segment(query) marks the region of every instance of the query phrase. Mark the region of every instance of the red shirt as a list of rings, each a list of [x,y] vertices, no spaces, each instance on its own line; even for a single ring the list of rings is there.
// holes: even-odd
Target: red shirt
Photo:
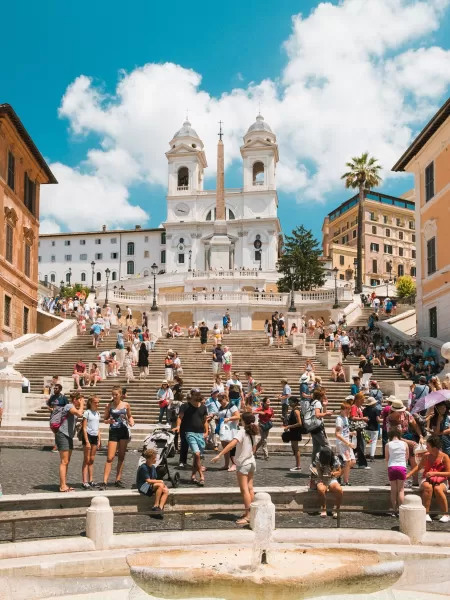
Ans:
[[[352,405],[350,415],[351,418],[355,418],[355,417],[359,418],[363,417],[363,414],[361,408],[357,407],[354,403],[354,405]]]
[[[85,364],[81,362],[82,363],[76,363],[75,368],[74,366],[74,371],[78,372],[76,373],[81,373],[85,372],[86,368],[86,366]]]
[[[274,413],[273,409],[269,407],[270,408],[264,409],[260,408],[255,411],[255,412],[259,414],[259,423],[261,424],[265,424],[271,420],[273,419]]]

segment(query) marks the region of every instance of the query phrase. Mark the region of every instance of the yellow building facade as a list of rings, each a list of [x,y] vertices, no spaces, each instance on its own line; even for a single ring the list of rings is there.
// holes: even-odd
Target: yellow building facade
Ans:
[[[37,319],[38,276],[38,251],[40,186],[46,183],[58,183],[12,107],[7,104],[0,104],[0,341],[9,341],[27,333],[36,333]]]
[[[415,182],[416,214],[417,231],[420,236],[420,243],[417,247],[417,298],[416,302],[418,335],[435,338],[444,341],[450,341],[450,237],[448,231],[448,225],[450,221],[450,98],[434,116],[417,137],[392,169],[396,171],[406,171],[414,174]]]
[[[364,202],[363,243],[363,285],[378,285],[387,280],[393,280],[403,275],[416,276],[416,237],[413,193],[409,193],[399,198],[371,191],[366,194]],[[338,280],[349,280],[354,279],[357,247],[358,197],[357,194],[331,212],[325,217],[322,229],[323,256],[331,258],[333,268],[338,267]]]

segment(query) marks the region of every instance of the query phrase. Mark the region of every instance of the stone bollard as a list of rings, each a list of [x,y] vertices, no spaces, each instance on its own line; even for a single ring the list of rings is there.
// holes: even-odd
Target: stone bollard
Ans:
[[[403,503],[399,509],[400,532],[406,535],[410,538],[412,544],[416,544],[420,543],[422,538],[426,532],[426,511],[419,496],[410,494],[405,497],[404,505]]]
[[[86,536],[93,541],[96,550],[103,550],[109,548],[113,534],[114,522],[114,514],[109,502],[109,499],[105,496],[96,496],[92,499],[90,507],[87,509],[86,526]]]
[[[253,546],[252,564],[255,568],[261,564],[267,564],[269,559],[268,556],[273,531],[275,528],[275,506],[271,500],[270,494],[264,492],[260,492],[255,495],[255,499],[250,506],[250,526],[255,535]]]

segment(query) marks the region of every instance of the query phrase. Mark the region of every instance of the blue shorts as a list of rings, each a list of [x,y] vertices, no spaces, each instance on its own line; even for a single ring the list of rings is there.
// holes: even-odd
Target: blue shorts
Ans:
[[[185,433],[186,440],[192,453],[202,453],[206,446],[204,435],[199,433],[189,432]]]

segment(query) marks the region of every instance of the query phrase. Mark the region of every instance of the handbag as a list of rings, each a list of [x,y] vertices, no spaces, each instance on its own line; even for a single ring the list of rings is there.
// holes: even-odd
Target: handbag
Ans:
[[[265,423],[260,423],[260,425],[261,429],[265,432],[270,430],[273,426],[272,420],[271,422],[270,420]]]
[[[284,443],[289,443],[291,440],[291,434],[290,430],[286,430],[282,432],[281,436]]]
[[[367,425],[368,424],[364,421],[360,421],[350,420],[349,423],[349,430],[353,432],[356,431],[362,431],[366,429]]]

